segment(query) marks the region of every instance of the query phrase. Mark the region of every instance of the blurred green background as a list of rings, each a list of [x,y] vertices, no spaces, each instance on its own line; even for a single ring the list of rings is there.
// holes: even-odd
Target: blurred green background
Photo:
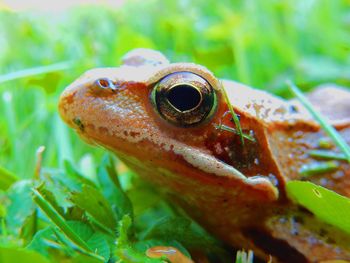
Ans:
[[[117,7],[108,5],[78,6],[58,10],[54,8],[46,11],[24,10],[17,12],[3,4],[0,13],[0,164],[23,178],[33,177],[36,150],[41,144],[46,146],[43,163],[44,167],[61,167],[64,159],[68,159],[80,165],[80,170],[90,176],[94,176],[95,166],[100,160],[103,150],[87,146],[60,121],[57,112],[58,96],[64,88],[87,69],[104,66],[117,66],[122,55],[134,47],[146,47],[160,50],[173,61],[190,61],[205,65],[219,77],[234,79],[252,86],[284,96],[289,96],[284,80],[291,79],[306,91],[321,83],[331,82],[350,87],[350,0],[318,0],[214,1],[187,1],[153,0],[148,1],[126,1]]]

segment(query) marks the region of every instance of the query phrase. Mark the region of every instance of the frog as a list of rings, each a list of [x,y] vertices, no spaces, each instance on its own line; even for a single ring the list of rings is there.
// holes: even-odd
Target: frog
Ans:
[[[114,153],[123,163],[144,180],[152,185],[212,234],[233,248],[251,250],[260,259],[271,262],[320,262],[330,260],[350,260],[350,237],[335,227],[321,221],[309,211],[290,200],[285,189],[288,181],[306,179],[300,172],[303,167],[321,161],[309,154],[310,151],[324,147],[335,151],[339,150],[308,111],[295,99],[287,100],[262,90],[256,89],[235,81],[218,78],[204,66],[189,62],[171,62],[159,51],[140,48],[127,52],[118,67],[96,68],[89,70],[67,87],[61,94],[58,105],[60,114],[65,123],[76,131],[83,140],[90,144],[102,147]],[[326,85],[316,89],[307,95],[310,101],[328,120],[349,143],[350,137],[350,91],[334,85]],[[307,180],[350,198],[350,165],[345,161],[339,161],[337,168],[308,177]]]

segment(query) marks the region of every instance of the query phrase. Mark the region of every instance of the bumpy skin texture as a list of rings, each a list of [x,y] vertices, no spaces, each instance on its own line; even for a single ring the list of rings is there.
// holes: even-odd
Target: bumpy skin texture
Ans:
[[[315,262],[334,259],[350,259],[350,240],[341,232],[318,221],[311,213],[292,204],[285,195],[285,182],[301,178],[298,172],[303,164],[315,162],[308,155],[309,149],[317,149],[319,142],[325,135],[302,106],[295,101],[286,101],[262,91],[258,91],[238,83],[226,80],[218,81],[206,68],[190,63],[171,63],[159,52],[141,49],[132,51],[126,55],[123,65],[117,68],[102,68],[89,71],[65,89],[60,99],[59,106],[60,113],[65,122],[76,130],[87,142],[105,147],[113,152],[127,165],[144,179],[152,183],[184,208],[194,218],[218,237],[237,248],[253,249],[256,255],[266,260],[270,254],[275,262]],[[218,101],[217,109],[211,118],[198,126],[184,128],[175,126],[160,117],[150,99],[152,90],[159,80],[171,73],[180,71],[192,72],[206,79],[215,90]],[[309,97],[336,126],[346,139],[350,139],[350,108],[346,100],[333,96],[324,97],[326,89],[318,89]],[[311,177],[310,180],[346,196],[350,197],[350,166],[344,162],[337,171]],[[224,86],[236,113],[240,114],[240,122],[244,132],[253,134],[256,142],[246,141],[243,147],[237,135],[215,128],[220,123],[232,127],[234,126],[227,112],[228,108],[223,98],[220,85]],[[105,77],[111,81],[113,88],[102,88],[95,82]],[[331,93],[342,92],[342,97],[350,96],[347,91],[331,87]],[[333,98],[337,100],[337,113],[330,109]]]

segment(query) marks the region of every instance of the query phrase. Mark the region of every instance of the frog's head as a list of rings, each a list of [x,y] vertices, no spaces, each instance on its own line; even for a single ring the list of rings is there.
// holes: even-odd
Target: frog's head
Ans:
[[[224,125],[234,127],[231,116],[227,113],[228,107],[223,97],[221,86],[227,84],[216,79],[212,73],[202,66],[190,63],[171,63],[159,52],[143,49],[138,49],[130,52],[124,57],[123,64],[116,68],[101,68],[90,70],[68,87],[61,96],[59,106],[60,113],[65,122],[72,127],[88,142],[102,146],[112,151],[130,167],[148,180],[162,186],[170,192],[181,195],[192,205],[200,206],[198,199],[208,198],[212,193],[226,201],[250,203],[250,201],[271,202],[277,199],[278,191],[267,176],[274,171],[259,170],[267,157],[260,150],[265,142],[259,132],[260,126],[250,115],[238,110],[244,132],[254,130],[255,142],[246,141],[243,147],[238,135],[224,130],[217,126]],[[217,188],[215,194],[211,190]]]

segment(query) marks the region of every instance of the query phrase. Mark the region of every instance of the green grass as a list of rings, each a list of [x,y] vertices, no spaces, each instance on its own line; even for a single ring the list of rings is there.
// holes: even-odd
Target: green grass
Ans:
[[[15,175],[5,179],[0,188],[5,189],[17,178],[28,179],[33,178],[36,162],[36,150],[43,144],[46,148],[43,157],[44,172],[51,174],[72,171],[65,166],[65,159],[75,164],[79,172],[96,181],[97,170],[105,150],[88,146],[63,124],[57,113],[58,96],[64,88],[86,70],[101,66],[117,66],[124,52],[136,47],[146,47],[160,50],[172,60],[194,62],[207,66],[217,77],[230,78],[284,96],[291,96],[284,81],[291,78],[304,92],[321,83],[331,82],[350,87],[350,40],[349,27],[350,7],[348,1],[332,0],[307,1],[303,0],[269,1],[167,1],[153,0],[149,1],[130,1],[118,10],[101,6],[77,8],[60,13],[18,13],[0,10],[0,165]],[[139,201],[143,199],[137,190],[138,180],[133,177],[125,176],[121,183],[124,188],[130,190],[135,212],[141,216],[145,209]],[[7,226],[2,218],[4,213],[11,214],[0,202],[0,215],[2,234],[6,233],[7,242],[17,244],[18,226]],[[160,205],[166,213],[170,213],[167,206]],[[63,200],[61,194],[57,193],[57,201]],[[154,198],[148,197],[147,202],[154,203]],[[97,189],[106,189],[102,183]],[[29,198],[25,191],[20,195]],[[68,254],[73,253],[65,245]],[[74,184],[69,191],[76,190]],[[12,235],[10,229],[17,229]],[[4,198],[0,191],[0,201]],[[153,217],[147,218],[151,224]],[[26,223],[19,220],[18,225]]]

